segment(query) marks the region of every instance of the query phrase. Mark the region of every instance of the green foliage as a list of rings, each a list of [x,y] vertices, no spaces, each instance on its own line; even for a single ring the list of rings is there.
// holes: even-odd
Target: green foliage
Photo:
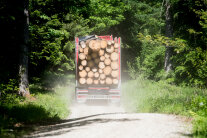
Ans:
[[[144,79],[139,77],[138,79],[124,83],[122,86],[123,95],[122,102],[126,108],[130,111],[141,112],[147,112],[168,113],[182,115],[194,118],[193,123],[193,135],[196,137],[207,137],[207,101],[207,89],[202,89],[187,87],[181,87],[170,85],[163,81],[157,82],[152,81]]]

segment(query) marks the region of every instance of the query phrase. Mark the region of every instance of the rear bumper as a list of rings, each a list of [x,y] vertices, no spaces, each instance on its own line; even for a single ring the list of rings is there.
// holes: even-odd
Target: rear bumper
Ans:
[[[94,88],[90,89],[92,88],[84,89],[76,88],[76,101],[80,102],[78,101],[84,102],[88,100],[98,99],[107,100],[120,101],[121,97],[121,90],[119,89],[102,88]]]

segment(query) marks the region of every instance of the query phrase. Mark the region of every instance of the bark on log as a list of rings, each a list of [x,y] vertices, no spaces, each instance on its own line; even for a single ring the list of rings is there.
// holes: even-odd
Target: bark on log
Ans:
[[[114,51],[114,47],[112,46],[108,46],[107,45],[106,50],[108,53],[112,53]]]
[[[93,58],[89,55],[87,55],[87,59],[88,61],[92,59]]]
[[[83,70],[83,66],[81,64],[79,67],[79,70]]]
[[[83,41],[81,41],[80,44],[82,48],[85,48],[86,46],[85,42]]]
[[[92,68],[93,66],[94,68],[94,63],[91,59],[89,62],[88,60],[88,67]]]
[[[87,78],[87,84],[89,85],[93,83],[93,79],[91,78]]]
[[[101,40],[101,48],[104,49],[107,47],[107,41],[105,40]]]
[[[112,79],[109,77],[107,77],[106,80],[106,84],[110,84],[109,85],[113,83]]]
[[[105,66],[104,62],[100,62],[99,65],[100,70],[101,69],[105,68]]]
[[[79,55],[79,59],[84,60],[86,57],[87,56],[83,53],[80,53]]]
[[[112,71],[112,68],[110,66],[106,66],[103,71],[104,71],[105,76],[106,75],[110,75]]]
[[[79,72],[79,76],[82,78],[83,78],[87,76],[87,72],[84,70],[83,70]]]
[[[111,63],[111,61],[108,57],[107,60],[106,58],[104,62],[105,64],[106,65],[110,65]]]
[[[80,84],[85,84],[86,83],[86,79],[84,78],[80,78],[79,81]]]
[[[96,58],[98,57],[98,53],[94,52],[91,54],[91,57],[95,59]]]
[[[102,61],[106,60],[105,59],[105,56],[101,56],[100,59]]]
[[[111,72],[111,76],[115,78],[117,78],[119,74],[119,71],[118,70],[114,70]]]
[[[100,40],[96,40],[96,42],[94,44],[94,48],[91,50],[95,51],[99,51],[101,47],[101,41]]]
[[[118,60],[118,54],[115,52],[114,51],[111,55],[111,60],[114,61]]]
[[[104,74],[100,74],[100,79],[102,79],[102,80],[106,78],[106,75]]]
[[[99,60],[101,59],[97,58],[93,61],[97,64],[101,61]]]
[[[115,70],[119,68],[118,62],[113,62],[111,63],[111,67],[114,71]]]
[[[88,72],[88,77],[91,78],[95,77],[94,76],[94,73],[91,71]]]
[[[113,84],[118,84],[118,79],[113,79]]]
[[[97,72],[95,72],[94,75],[95,78],[98,78],[99,77],[99,73]]]
[[[87,65],[87,61],[86,60],[82,60],[84,61],[81,61],[81,65],[86,66]]]

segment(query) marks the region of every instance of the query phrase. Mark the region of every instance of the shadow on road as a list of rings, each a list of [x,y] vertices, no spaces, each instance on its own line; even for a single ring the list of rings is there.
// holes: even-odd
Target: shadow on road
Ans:
[[[115,122],[122,122],[133,121],[137,121],[140,119],[130,119],[126,118],[116,119],[102,118],[98,116],[110,115],[123,114],[118,112],[116,113],[109,113],[97,114],[83,117],[71,119],[64,120],[57,122],[52,122],[49,124],[45,124],[40,126],[36,126],[37,128],[38,129],[34,132],[31,132],[31,134],[24,137],[42,137],[55,136],[63,134],[79,129],[82,129],[79,127],[87,126],[95,123],[96,124],[102,123]],[[94,117],[96,118],[91,118]]]

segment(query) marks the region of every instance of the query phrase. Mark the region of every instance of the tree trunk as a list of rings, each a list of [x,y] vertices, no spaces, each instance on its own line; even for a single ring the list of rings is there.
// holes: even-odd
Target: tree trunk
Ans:
[[[19,89],[19,94],[23,96],[29,96],[30,94],[29,89],[28,72],[28,50],[29,34],[29,14],[28,12],[29,2],[28,0],[24,0],[23,4],[24,8],[23,29],[24,29],[23,34],[23,42],[20,47],[20,57],[19,74],[20,78]]]
[[[166,19],[165,17],[166,21],[166,37],[170,37],[169,38],[173,37],[173,31],[172,22],[171,7],[170,0],[166,0],[166,14],[165,12],[166,16],[165,14]],[[171,46],[166,47],[168,46],[166,46],[165,57],[165,63],[164,67],[166,72],[170,72],[168,71],[172,70],[172,62],[170,58],[172,57],[173,50]]]

